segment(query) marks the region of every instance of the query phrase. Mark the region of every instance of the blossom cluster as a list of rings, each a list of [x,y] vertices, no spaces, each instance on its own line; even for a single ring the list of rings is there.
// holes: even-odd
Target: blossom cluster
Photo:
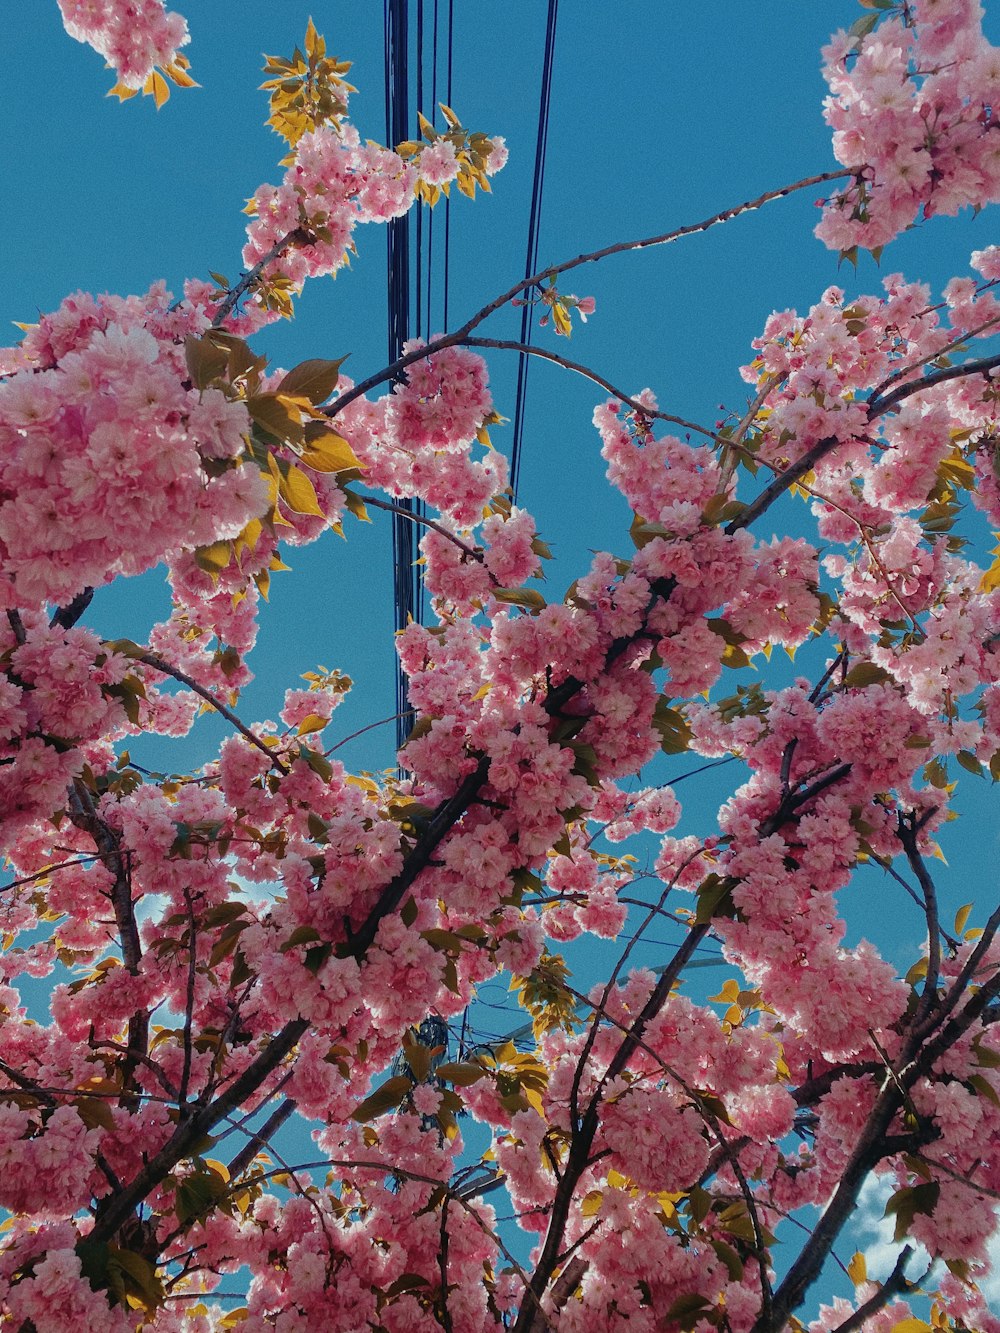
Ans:
[[[833,148],[839,161],[856,174],[853,183],[827,202],[817,234],[830,247],[844,251],[856,246],[877,250],[912,223],[916,215],[954,214],[964,207],[979,207],[1000,198],[1000,123],[996,110],[1000,97],[1000,50],[989,43],[982,32],[983,10],[976,0],[914,0],[900,17],[891,17],[874,26],[875,14],[862,21],[862,31],[838,32],[824,51],[824,76],[831,90],[825,104],[826,119],[834,131]]]
[[[174,311],[161,285],[142,298],[91,297],[79,292],[29,330],[7,367],[15,372],[0,385],[0,607],[65,604],[85,588],[101,586],[117,576],[139,574],[179,549],[233,536],[266,508],[266,493],[258,468],[240,465],[250,421],[245,408],[215,389],[190,388],[180,338],[207,325],[205,312],[188,304]]]
[[[362,141],[355,126],[345,122],[318,125],[297,140],[281,185],[260,185],[247,205],[252,217],[242,258],[249,269],[260,264],[263,281],[299,288],[307,278],[336,274],[349,260],[354,229],[359,223],[386,222],[404,215],[416,202],[418,184],[423,180],[448,183],[458,172],[458,161],[447,162],[445,150],[452,147],[444,141],[426,148],[414,162],[371,141]],[[280,306],[268,308],[267,302],[250,303],[239,326],[245,332],[280,314]],[[491,176],[503,167],[507,153],[501,140],[496,141],[483,170]]]
[[[166,10],[164,0],[58,0],[65,29],[73,38],[94,48],[115,70],[121,82],[128,88],[140,89],[157,66],[165,67],[173,64],[179,51],[190,39],[186,22],[180,14]]]

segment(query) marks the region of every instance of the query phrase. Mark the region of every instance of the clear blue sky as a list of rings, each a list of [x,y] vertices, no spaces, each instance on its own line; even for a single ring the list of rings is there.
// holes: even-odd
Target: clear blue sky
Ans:
[[[161,277],[177,292],[185,276],[238,272],[245,219],[239,209],[260,182],[279,180],[282,142],[266,128],[260,53],[288,54],[304,32],[310,6],[285,0],[175,0],[192,27],[189,55],[200,89],[178,92],[158,114],[148,98],[121,105],[103,96],[113,80],[95,53],[64,36],[54,0],[5,5],[4,78],[0,86],[7,192],[1,216],[0,345],[17,337],[8,321],[29,321],[73,290],[140,292]],[[821,114],[820,46],[863,11],[846,0],[775,0],[767,6],[670,0],[561,0],[540,255],[553,262],[616,240],[661,232],[835,165]],[[595,368],[628,392],[651,386],[665,409],[706,424],[747,401],[737,369],[772,309],[806,308],[833,282],[853,291],[878,291],[882,274],[863,256],[857,275],[813,239],[815,189],[665,250],[620,256],[573,275],[569,290],[597,297],[597,315],[567,343],[549,336],[545,344]],[[545,12],[544,0],[455,0],[454,107],[467,126],[506,136],[512,156],[489,197],[457,201],[452,211],[451,313],[457,323],[520,276],[523,267]],[[372,527],[350,526],[347,546],[332,536],[289,557],[296,573],[276,576],[242,711],[247,718],[275,715],[285,687],[318,662],[350,672],[358,685],[338,717],[344,734],[393,712],[392,597],[388,516],[376,515]],[[520,493],[558,557],[548,571],[550,595],[559,596],[598,547],[628,554],[627,508],[608,491],[590,416],[600,393],[590,384],[537,362],[532,366]],[[346,369],[358,379],[385,363],[384,232],[371,226],[357,232],[359,255],[349,272],[309,286],[293,321],[264,332],[259,343],[276,364],[352,354]],[[333,53],[354,60],[352,114],[364,137],[384,140],[382,3],[313,0],[311,14]],[[881,270],[928,280],[934,290],[966,269],[969,252],[996,240],[996,209],[972,218],[938,219],[916,228],[886,251]],[[969,796],[945,896],[956,905],[977,895],[983,854],[996,859],[995,804],[986,782]],[[86,620],[103,634],[141,638],[168,607],[162,577],[157,574],[99,593]],[[851,937],[868,933],[900,959],[919,946],[919,922],[899,935],[899,903],[874,871],[859,875]],[[713,805],[732,785],[726,771],[678,791],[694,799],[684,831],[708,831]],[[203,760],[222,728],[210,720],[160,761],[179,768]],[[376,770],[393,762],[389,726],[348,751],[354,764]],[[496,353],[490,363],[499,411],[512,414],[515,366],[510,354]],[[516,320],[507,318],[480,332],[515,338]],[[971,827],[989,827],[988,846],[974,849]],[[1000,42],[999,9],[988,17],[987,32]]]

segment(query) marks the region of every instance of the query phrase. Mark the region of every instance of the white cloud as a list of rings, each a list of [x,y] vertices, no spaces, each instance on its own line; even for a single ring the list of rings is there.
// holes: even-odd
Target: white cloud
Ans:
[[[885,1205],[893,1190],[891,1178],[869,1175],[861,1189],[852,1222],[852,1238],[856,1248],[864,1253],[869,1278],[874,1281],[884,1280],[890,1273],[903,1246],[894,1240],[894,1218],[884,1218]],[[993,1271],[978,1284],[988,1305],[1000,1306],[1000,1220],[987,1249]],[[926,1271],[930,1258],[922,1246],[917,1246],[905,1272],[912,1280]]]

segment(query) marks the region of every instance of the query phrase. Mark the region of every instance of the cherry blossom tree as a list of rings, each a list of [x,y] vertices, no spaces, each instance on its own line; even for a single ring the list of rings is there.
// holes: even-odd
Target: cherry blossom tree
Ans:
[[[1000,526],[1000,355],[973,351],[1000,323],[1000,246],[978,251],[940,296],[896,273],[873,295],[828,288],[807,312],[772,314],[751,350],[746,411],[713,429],[684,422],[547,347],[513,347],[581,370],[602,387],[593,416],[610,481],[636,515],[617,552],[599,552],[559,602],[534,581],[547,551],[529,512],[511,503],[482,350],[512,346],[478,330],[510,302],[531,302],[559,334],[594,310],[568,275],[618,251],[671,244],[804,188],[828,190],[818,236],[846,256],[885,247],[917,217],[981,207],[1000,197],[1000,52],[985,41],[976,0],[867,0],[865,15],[824,51],[834,151],[841,166],[662,235],[611,244],[517,282],[460,325],[351,383],[327,356],[274,372],[251,344],[255,331],[289,313],[303,283],[343,267],[359,224],[384,222],[456,189],[473,196],[506,161],[503,140],[465,129],[451,109],[417,141],[378,147],[346,119],[351,86],[310,21],[302,51],[267,61],[270,122],[287,143],[283,178],[253,195],[242,278],[123,298],[74,293],[0,357],[0,819],[4,853],[0,1131],[0,1322],[16,1330],[528,1330],[1000,1331],[981,1292],[1000,1192],[1000,902],[987,874],[977,915],[944,920],[935,848],[959,776],[1000,778],[1000,569],[969,560],[957,524]],[[411,498],[424,501],[422,552],[435,623],[409,625],[396,643],[417,719],[395,773],[354,776],[332,755],[330,721],[351,682],[330,670],[287,692],[279,720],[249,721],[239,711],[261,600],[284,551]],[[67,29],[116,68],[119,97],[189,85],[185,21],[154,0],[59,0]],[[848,948],[838,896],[860,864],[874,863],[904,891],[927,939],[904,977],[867,942]],[[815,1285],[873,1175],[887,1183],[901,1256],[881,1281],[854,1255],[854,1297],[823,1306]],[[709,833],[676,835],[682,807],[672,787],[632,781],[662,752],[741,760],[744,774]],[[94,588],[164,564],[174,609],[144,643],[100,639],[85,623]],[[528,1042],[449,1049],[448,1028],[498,975],[511,980],[533,1027]],[[213,760],[189,775],[153,774],[131,763],[129,737],[184,735],[207,708],[232,727]],[[618,958],[602,983],[577,994],[558,947],[586,935],[617,942]],[[729,968],[718,995],[701,1004],[677,989],[697,949],[717,939]],[[809,506],[818,539],[760,537],[761,519],[790,491]],[[684,934],[656,971],[631,966],[636,941],[666,915]],[[815,672],[768,687],[771,651],[809,645]],[[295,1115],[316,1141],[311,1162],[284,1159],[275,1135]],[[633,848],[654,840],[656,888],[637,911]],[[21,1002],[20,977],[51,978],[44,1019]],[[726,695],[722,674],[753,661],[761,681]],[[212,1292],[243,1270],[244,1305],[220,1304]],[[503,1189],[516,1221],[497,1220]]]

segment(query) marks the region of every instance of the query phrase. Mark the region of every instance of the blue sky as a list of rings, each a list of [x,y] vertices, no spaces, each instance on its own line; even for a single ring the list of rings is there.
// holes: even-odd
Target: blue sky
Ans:
[[[95,53],[65,37],[54,0],[6,7],[0,106],[8,184],[1,221],[0,345],[17,337],[9,321],[30,321],[74,290],[140,292],[161,277],[177,292],[185,276],[238,273],[245,220],[239,209],[260,182],[279,180],[283,143],[266,128],[260,53],[288,54],[303,35],[310,6],[285,0],[176,0],[192,27],[188,55],[201,88],[177,93],[158,114],[148,98],[122,105],[103,96],[113,80]],[[770,4],[563,0],[559,15],[540,251],[543,263],[697,220],[763,191],[835,167],[821,113],[820,46],[862,11],[847,0],[775,0]],[[738,369],[772,309],[807,308],[833,282],[851,291],[878,291],[883,273],[902,271],[939,289],[950,276],[966,274],[969,253],[996,240],[996,211],[922,224],[886,250],[880,271],[863,255],[856,275],[814,239],[816,189],[663,250],[618,256],[572,275],[569,290],[597,298],[597,315],[567,343],[542,330],[537,340],[596,369],[628,392],[652,386],[664,409],[706,424],[747,402]],[[544,0],[455,0],[453,105],[466,126],[506,136],[512,157],[489,196],[457,201],[452,210],[451,313],[457,323],[513,282],[523,270],[545,12]],[[392,592],[388,517],[375,514],[372,526],[350,525],[346,545],[333,535],[288,557],[294,573],[276,576],[241,713],[248,719],[276,714],[285,687],[319,662],[352,674],[357,687],[336,717],[344,735],[393,712]],[[588,564],[593,548],[628,554],[628,509],[608,491],[590,416],[600,393],[585,381],[538,362],[532,365],[519,494],[558,557],[548,569],[549,596],[558,596]],[[351,353],[345,369],[359,379],[385,363],[384,232],[370,226],[357,232],[358,258],[340,278],[310,285],[293,320],[261,334],[259,344],[276,365]],[[352,114],[363,136],[384,141],[382,3],[313,0],[311,14],[333,53],[354,61]],[[967,779],[966,815],[945,847],[952,862],[944,897],[955,906],[978,895],[984,861],[997,860],[996,806],[989,785]],[[900,926],[899,899],[868,869],[849,894],[852,939],[867,933],[900,960],[920,947],[920,922]],[[86,620],[104,635],[141,638],[169,606],[160,572],[99,593]],[[692,800],[683,831],[709,831],[717,802],[732,788],[733,765],[684,785],[677,793]],[[223,726],[208,718],[190,739],[157,751],[157,762],[180,768],[206,759]],[[359,768],[380,769],[393,762],[391,726],[344,751]],[[508,352],[490,356],[497,409],[511,416],[516,365]],[[805,516],[788,501],[770,515],[758,536]],[[479,330],[486,336],[517,337],[517,319],[510,315]],[[987,20],[987,34],[1000,42],[1000,9]],[[694,767],[674,760],[663,775]]]

